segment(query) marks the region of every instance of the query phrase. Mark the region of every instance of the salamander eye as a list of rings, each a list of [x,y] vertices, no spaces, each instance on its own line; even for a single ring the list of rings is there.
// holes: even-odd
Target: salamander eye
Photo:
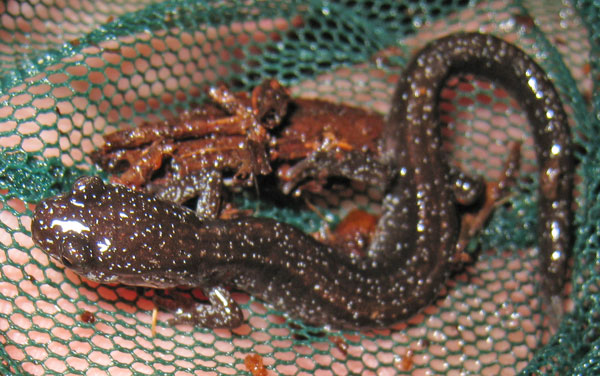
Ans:
[[[82,195],[89,196],[93,196],[100,195],[104,190],[106,186],[100,178],[96,176],[84,176],[77,179],[74,183],[72,189],[72,194],[75,196]]]
[[[60,260],[66,267],[78,270],[86,269],[92,264],[94,259],[93,250],[86,239],[78,236],[69,236],[63,239],[59,255],[60,255]]]

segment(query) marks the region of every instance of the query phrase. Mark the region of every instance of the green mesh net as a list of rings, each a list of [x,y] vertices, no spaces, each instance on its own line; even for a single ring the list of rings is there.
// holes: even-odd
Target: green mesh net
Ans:
[[[600,208],[598,202],[600,167],[600,92],[595,87],[600,78],[600,4],[591,1],[549,2],[540,0],[475,2],[458,0],[249,2],[167,1],[8,0],[0,3],[0,310],[0,374],[104,374],[108,375],[177,374],[250,374],[243,360],[250,354],[259,354],[270,374],[294,375],[493,374],[600,374]],[[156,334],[151,334],[153,296],[161,291],[88,282],[53,261],[34,245],[30,236],[31,214],[37,200],[65,190],[81,174],[101,174],[88,157],[102,142],[102,135],[117,129],[170,118],[205,101],[205,88],[223,82],[235,90],[249,90],[265,78],[274,77],[290,87],[294,97],[321,98],[387,113],[393,89],[410,54],[434,38],[460,30],[491,32],[520,46],[540,63],[553,79],[567,109],[578,149],[576,235],[571,279],[564,294],[567,313],[555,334],[540,296],[535,230],[536,162],[527,121],[517,102],[496,84],[468,76],[451,77],[442,94],[441,114],[447,150],[456,165],[490,178],[499,176],[510,139],[524,141],[520,182],[508,208],[500,207],[478,240],[481,249],[474,262],[452,278],[440,298],[416,316],[387,330],[329,332],[291,321],[245,293],[233,293],[247,315],[246,325],[231,331],[165,325],[168,312],[159,312]],[[317,200],[316,207],[349,209],[374,205],[379,194],[361,186]],[[284,210],[263,205],[261,213],[293,222],[311,231],[321,225],[313,213]],[[255,205],[249,199],[239,205]]]

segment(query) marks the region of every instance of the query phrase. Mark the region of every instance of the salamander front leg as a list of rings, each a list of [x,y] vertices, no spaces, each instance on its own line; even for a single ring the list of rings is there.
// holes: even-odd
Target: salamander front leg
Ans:
[[[220,286],[202,290],[209,300],[209,304],[202,303],[196,304],[185,304],[181,307],[176,308],[172,313],[176,316],[168,321],[168,325],[187,324],[196,325],[207,328],[235,328],[240,326],[243,322],[243,316],[242,311],[238,304],[234,301],[229,292]]]
[[[390,168],[379,160],[376,156],[361,151],[317,150],[304,159],[292,166],[286,169],[279,169],[278,174],[282,182],[282,190],[286,195],[294,191],[294,194],[299,195],[303,190],[311,186],[305,182],[316,182],[318,186],[322,185],[327,178],[335,176],[347,178],[354,181],[364,182],[370,185],[382,187],[386,185],[392,175]]]
[[[182,204],[188,200],[197,197],[196,214],[201,218],[216,218],[220,215],[220,210],[222,187],[222,176],[220,171],[214,170],[203,170],[193,172],[180,178],[176,179],[167,185],[155,184],[151,183],[147,185],[147,190],[164,200],[170,201],[178,204]]]

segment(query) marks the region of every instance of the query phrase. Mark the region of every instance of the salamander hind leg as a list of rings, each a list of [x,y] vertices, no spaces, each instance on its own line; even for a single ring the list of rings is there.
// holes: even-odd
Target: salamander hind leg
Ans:
[[[474,204],[479,198],[480,204],[476,210],[463,213],[461,217],[461,226],[456,248],[457,256],[457,260],[464,260],[466,255],[465,250],[471,239],[480,231],[491,216],[495,208],[506,200],[509,195],[509,189],[516,184],[516,179],[519,169],[521,144],[517,142],[513,142],[508,146],[509,150],[509,154],[506,161],[500,178],[496,181],[484,182],[483,180],[477,181],[472,181],[461,173],[452,173],[455,198],[461,205]],[[477,193],[469,191],[469,187],[476,189]],[[466,197],[473,201],[467,202]]]

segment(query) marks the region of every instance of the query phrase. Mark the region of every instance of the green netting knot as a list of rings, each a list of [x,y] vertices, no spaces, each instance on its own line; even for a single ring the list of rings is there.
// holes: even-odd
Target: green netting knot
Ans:
[[[8,191],[7,196],[13,197],[17,197],[27,202],[35,203],[46,197],[55,195],[67,189],[80,176],[90,172],[74,167],[68,167],[63,164],[59,158],[40,159],[33,154],[27,153],[13,148],[0,151],[0,188]]]

